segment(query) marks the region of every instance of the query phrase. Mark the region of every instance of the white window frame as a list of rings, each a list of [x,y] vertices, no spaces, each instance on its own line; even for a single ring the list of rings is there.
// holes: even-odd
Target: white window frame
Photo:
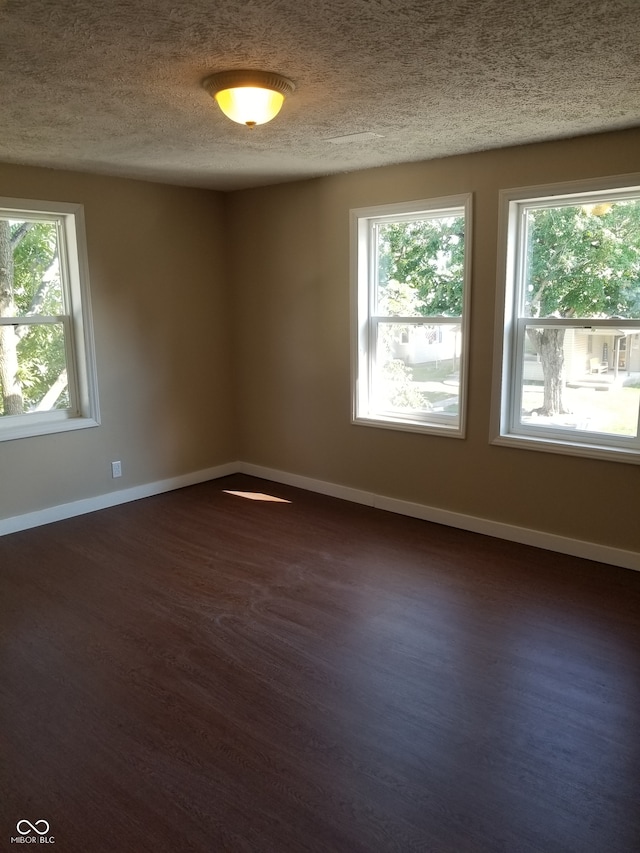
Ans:
[[[492,444],[549,452],[640,464],[640,423],[638,437],[626,437],[601,433],[573,432],[566,429],[529,425],[521,423],[520,408],[523,368],[523,338],[526,333],[526,326],[576,328],[582,329],[609,328],[637,330],[640,326],[640,320],[583,318],[560,319],[552,318],[522,318],[519,311],[524,275],[524,252],[525,242],[524,215],[527,208],[538,206],[564,206],[620,200],[640,196],[640,174],[504,190],[499,193],[499,217],[498,273],[490,440]]]
[[[0,318],[2,325],[60,322],[64,328],[70,405],[68,409],[26,413],[18,415],[0,416],[0,441],[11,440],[98,426],[100,421],[94,341],[91,308],[84,214],[84,207],[79,204],[29,200],[0,197],[0,215],[17,219],[55,222],[58,226],[58,246],[61,280],[64,293],[65,314],[59,316]]]
[[[383,428],[464,438],[466,429],[467,385],[469,350],[469,337],[472,225],[472,193],[466,193],[452,196],[359,208],[350,210],[351,257],[352,375],[352,423]],[[423,214],[430,218],[464,215],[465,224],[464,253],[463,310],[462,317],[432,316],[383,316],[376,314],[376,250],[372,227],[377,223],[394,222],[419,218]],[[377,331],[379,323],[391,323],[402,326],[417,325],[438,326],[460,324],[461,345],[459,395],[459,410],[456,424],[453,417],[432,412],[412,412],[404,413],[376,410],[371,399],[372,380],[377,342]]]

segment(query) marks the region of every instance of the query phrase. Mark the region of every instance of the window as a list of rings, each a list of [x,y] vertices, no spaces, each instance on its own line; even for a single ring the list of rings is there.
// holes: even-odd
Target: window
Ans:
[[[356,210],[352,211],[352,249],[354,293],[353,422],[381,427],[440,433],[463,438],[466,393],[471,207],[471,195],[453,197]]]
[[[502,337],[498,346],[494,442],[583,455],[640,461],[640,187],[614,188],[594,182],[579,188],[541,188],[536,191],[509,191],[502,193],[502,221],[506,239],[503,258],[504,304],[499,306]]]
[[[96,425],[99,419],[95,372],[82,206],[6,199],[0,199],[0,441]]]

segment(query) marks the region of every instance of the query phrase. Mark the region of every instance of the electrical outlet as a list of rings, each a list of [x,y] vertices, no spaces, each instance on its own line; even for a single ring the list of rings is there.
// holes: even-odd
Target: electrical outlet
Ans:
[[[111,464],[112,474],[112,478],[118,478],[122,476],[122,465],[121,461],[113,461]]]

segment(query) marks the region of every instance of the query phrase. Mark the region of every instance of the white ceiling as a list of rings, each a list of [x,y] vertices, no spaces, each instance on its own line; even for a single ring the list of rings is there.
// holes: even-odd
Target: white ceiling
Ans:
[[[0,0],[0,161],[43,165],[228,190],[503,146],[640,125],[640,0],[181,0]],[[274,122],[251,131],[226,119],[199,83],[209,73],[230,68],[253,68],[276,71],[292,79],[298,87]],[[335,145],[330,138],[367,132],[378,135]]]

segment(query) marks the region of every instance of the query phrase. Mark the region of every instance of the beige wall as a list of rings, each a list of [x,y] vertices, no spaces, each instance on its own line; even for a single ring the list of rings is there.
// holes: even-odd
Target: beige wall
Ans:
[[[85,212],[102,425],[96,428],[0,443],[0,519],[212,467],[236,458],[233,429],[228,289],[224,263],[224,195],[210,192],[64,172],[1,165],[0,170],[0,196],[83,203]],[[110,460],[122,460],[123,479],[111,479]]]
[[[85,206],[102,420],[101,427],[46,437],[0,443],[0,519],[196,471],[236,459],[457,512],[640,552],[637,516],[640,466],[490,446],[489,433],[496,268],[498,189],[640,171],[640,130],[398,166],[224,195],[155,184],[54,171],[0,165],[0,195],[77,202]],[[350,415],[349,208],[467,192],[474,192],[474,243],[468,436],[463,440],[351,425]],[[109,462],[122,459],[124,478],[111,480]]]
[[[638,519],[640,466],[584,459],[489,445],[489,433],[495,303],[498,189],[640,171],[640,130],[555,142],[384,168],[232,194],[228,202],[233,269],[234,311],[237,322],[237,386],[242,390],[237,402],[240,457],[245,461],[410,501],[624,549],[640,550]],[[474,236],[468,433],[466,440],[414,434],[350,424],[349,208],[468,192],[474,192]]]

